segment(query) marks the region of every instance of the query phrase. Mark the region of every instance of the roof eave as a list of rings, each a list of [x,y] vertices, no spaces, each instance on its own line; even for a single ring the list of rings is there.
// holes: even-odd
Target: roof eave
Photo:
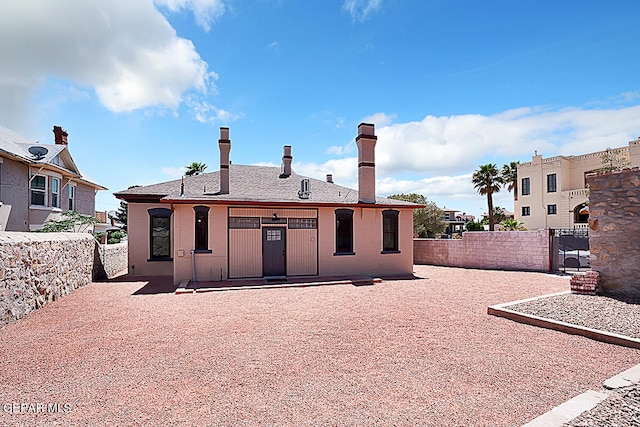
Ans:
[[[155,203],[160,203],[165,195],[158,195],[132,194],[112,193],[118,199],[128,202]]]
[[[158,200],[163,203],[182,204],[196,204],[229,205],[258,206],[307,207],[311,208],[316,207],[354,207],[377,208],[407,208],[415,209],[425,207],[421,205],[402,205],[387,203],[333,202],[320,202],[272,201],[238,200],[228,199],[230,200],[191,198],[180,197],[176,198],[166,196]],[[120,198],[117,194],[116,197]]]

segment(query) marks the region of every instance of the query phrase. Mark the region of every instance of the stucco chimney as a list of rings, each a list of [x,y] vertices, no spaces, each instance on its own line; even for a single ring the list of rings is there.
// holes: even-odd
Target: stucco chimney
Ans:
[[[326,177],[326,182],[329,183],[333,183],[333,175],[331,174],[327,174]]]
[[[377,139],[375,132],[374,124],[362,123],[358,127],[358,135],[356,138],[356,142],[358,149],[358,177],[359,203],[375,203],[376,198],[375,193],[375,147]]]
[[[231,146],[231,142],[229,138],[229,128],[225,127],[220,127],[220,138],[218,142],[219,143],[220,157],[220,194],[229,194],[229,183],[230,179],[229,176],[229,172],[230,162],[229,157]]]
[[[60,126],[53,126],[54,139],[55,143],[55,144],[62,145],[68,145],[68,134],[66,130],[65,130]]]
[[[291,150],[291,146],[289,145],[285,145],[284,148],[284,153],[282,159],[282,172],[280,176],[280,178],[288,178],[291,174],[292,173],[291,169],[292,159]]]

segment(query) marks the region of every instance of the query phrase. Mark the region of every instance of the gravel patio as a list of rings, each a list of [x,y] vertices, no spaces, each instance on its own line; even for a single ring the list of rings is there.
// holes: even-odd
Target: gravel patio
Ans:
[[[93,283],[0,330],[0,425],[25,425],[474,425],[519,426],[586,390],[600,388],[604,380],[640,362],[640,351],[521,324],[487,314],[487,306],[567,290],[569,278],[541,273],[489,271],[415,265],[416,281],[387,281],[369,286],[348,285],[223,291],[175,296],[166,286],[137,281]],[[58,412],[30,412],[30,406],[58,403]]]

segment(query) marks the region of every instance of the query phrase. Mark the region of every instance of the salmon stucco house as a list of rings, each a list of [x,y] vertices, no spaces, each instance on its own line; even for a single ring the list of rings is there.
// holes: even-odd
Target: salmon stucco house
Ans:
[[[129,275],[172,275],[175,284],[188,280],[199,281],[216,281],[239,278],[364,275],[382,277],[411,275],[413,266],[413,209],[420,205],[375,196],[375,151],[376,139],[374,125],[362,123],[357,129],[359,191],[334,184],[330,174],[325,181],[297,175],[292,169],[291,147],[285,145],[281,168],[230,164],[229,157],[231,146],[228,128],[220,127],[220,169],[216,172],[191,176],[178,180],[134,188],[115,193],[116,197],[128,202],[129,256]]]

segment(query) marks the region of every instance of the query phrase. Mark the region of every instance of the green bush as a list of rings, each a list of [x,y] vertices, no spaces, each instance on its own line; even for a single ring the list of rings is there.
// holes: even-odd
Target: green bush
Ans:
[[[484,227],[482,222],[469,221],[465,226],[467,232],[468,231],[484,231]]]
[[[114,244],[119,243],[124,239],[126,235],[124,232],[120,231],[115,231],[108,234],[107,244]]]

